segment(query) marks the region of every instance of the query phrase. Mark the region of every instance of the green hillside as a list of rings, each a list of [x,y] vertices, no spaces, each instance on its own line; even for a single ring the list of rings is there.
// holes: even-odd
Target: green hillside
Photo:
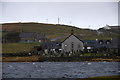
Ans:
[[[104,32],[103,34],[97,35],[97,31],[96,30],[84,29],[79,28],[72,26],[57,24],[52,24],[36,23],[32,22],[30,23],[8,23],[2,24],[3,36],[6,34],[10,31],[15,32],[13,31],[20,32],[30,32],[41,33],[45,33],[47,38],[49,39],[61,36],[66,36],[70,35],[71,29],[75,30],[74,31],[74,34],[81,38],[82,39],[92,39],[92,40],[97,38],[98,39],[111,39],[111,37],[117,37],[120,35],[116,33],[110,33]]]
[[[3,24],[2,27],[3,31],[10,31],[25,32],[32,32],[41,33],[45,33],[47,37],[52,38],[59,36],[68,35],[70,34],[71,29],[73,29],[75,34],[79,35],[80,34],[95,34],[95,31],[87,29],[81,29],[76,27],[65,25],[60,25],[50,24],[36,23],[5,23],[7,24]]]

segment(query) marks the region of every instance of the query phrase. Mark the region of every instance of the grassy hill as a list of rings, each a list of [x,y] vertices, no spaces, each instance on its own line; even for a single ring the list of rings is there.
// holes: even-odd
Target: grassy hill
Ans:
[[[58,36],[69,35],[71,31],[71,29],[73,29],[75,34],[79,35],[80,34],[95,34],[96,31],[91,30],[87,29],[82,29],[75,27],[66,25],[62,25],[56,24],[58,25],[53,24],[49,24],[37,23],[6,23],[2,25],[2,30],[5,31],[10,31],[25,32],[32,32],[41,33],[45,33],[48,38],[53,38]]]
[[[47,38],[49,38],[49,39],[61,36],[66,36],[70,35],[71,31],[72,28],[74,30],[74,34],[81,38],[82,39],[86,39],[91,40],[91,39],[93,40],[97,38],[98,39],[111,39],[111,37],[114,38],[112,37],[117,37],[120,35],[116,33],[103,32],[105,33],[98,35],[97,36],[97,31],[95,30],[86,29],[78,28],[74,26],[65,25],[57,24],[49,24],[39,23],[30,22],[26,23],[8,23],[2,24],[3,36],[6,34],[10,31],[15,32],[13,31],[20,32],[30,32],[41,33],[45,33]]]

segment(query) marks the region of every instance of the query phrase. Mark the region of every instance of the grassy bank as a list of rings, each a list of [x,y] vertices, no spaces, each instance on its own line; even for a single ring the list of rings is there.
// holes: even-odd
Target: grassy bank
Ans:
[[[88,78],[78,79],[74,79],[77,80],[119,80],[120,79],[120,75],[117,75],[113,76],[104,76],[96,77]]]
[[[39,60],[39,56],[28,56],[24,57],[2,57],[2,62],[37,62]]]
[[[120,62],[120,58],[116,57],[104,57],[106,56],[101,57],[89,56],[75,57],[41,57],[37,55],[32,55],[34,56],[24,56],[23,57],[21,56],[22,57],[18,56],[8,57],[10,56],[6,57],[2,57],[2,61],[5,62],[27,62],[25,61],[30,62],[87,62],[85,61],[92,62],[98,62],[102,61],[113,62]]]
[[[80,57],[40,57],[39,62],[47,61],[48,62],[84,62],[82,61],[87,62],[85,61],[94,62],[102,61],[115,62],[120,62],[120,58],[118,57],[111,57],[107,56],[109,57],[103,56],[82,56]]]
[[[91,77],[94,78],[120,78],[120,75],[116,75],[114,76],[105,76],[95,77]]]

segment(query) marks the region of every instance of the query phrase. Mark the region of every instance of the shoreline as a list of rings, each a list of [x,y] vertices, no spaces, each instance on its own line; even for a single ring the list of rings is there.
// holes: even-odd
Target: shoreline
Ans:
[[[72,61],[61,61],[63,60],[59,61],[61,60],[54,61],[50,61],[46,60],[42,61],[2,61],[2,63],[7,62],[120,62],[120,59],[113,59],[115,60],[111,59],[95,59],[91,60],[87,60],[75,61],[70,60]]]
[[[31,56],[19,57],[21,56],[13,57],[1,57],[1,60],[3,61],[0,61],[1,62],[104,62],[102,61],[111,62],[120,62],[120,56],[86,56],[72,57],[43,57],[37,56],[33,55],[35,56]]]

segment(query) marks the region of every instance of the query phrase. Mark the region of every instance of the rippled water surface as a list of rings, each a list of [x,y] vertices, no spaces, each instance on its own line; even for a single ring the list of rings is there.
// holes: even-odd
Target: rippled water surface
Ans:
[[[90,77],[103,76],[118,75],[118,73],[120,69],[118,70],[119,67],[118,66],[119,63],[117,62],[25,62],[17,63],[13,62],[15,63],[2,63],[2,70],[3,78],[85,78]]]

